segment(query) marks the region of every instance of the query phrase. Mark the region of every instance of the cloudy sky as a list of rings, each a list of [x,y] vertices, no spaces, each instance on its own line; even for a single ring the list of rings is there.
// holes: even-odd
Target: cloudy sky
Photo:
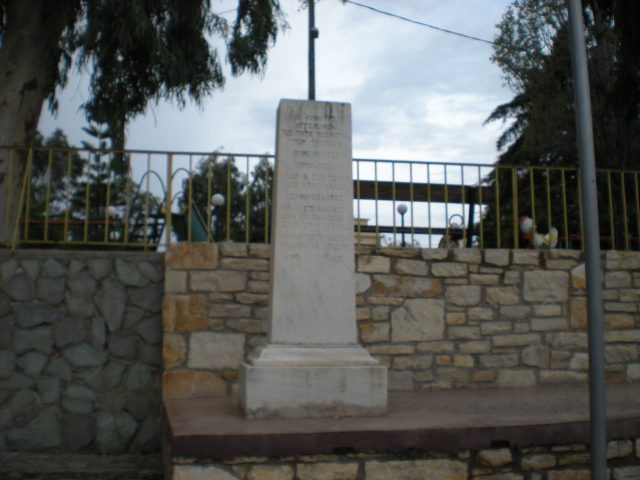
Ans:
[[[316,24],[321,34],[316,43],[317,99],[352,103],[354,157],[475,163],[494,163],[496,157],[495,142],[502,126],[498,124],[483,126],[483,121],[497,105],[511,99],[512,93],[502,85],[501,73],[490,61],[491,45],[444,33],[336,0],[319,0],[316,7]],[[266,73],[261,76],[228,77],[225,88],[215,93],[202,108],[190,105],[182,111],[164,102],[149,108],[148,113],[132,122],[128,129],[127,147],[133,149],[187,151],[212,151],[218,149],[231,153],[273,153],[275,138],[275,111],[281,98],[305,99],[307,95],[307,10],[301,10],[299,0],[280,0],[290,28],[280,35],[270,54]],[[364,4],[418,21],[490,40],[495,37],[497,24],[511,0],[358,0]],[[39,125],[45,134],[61,127],[76,145],[82,138],[83,115],[77,108],[86,98],[86,78],[74,77],[61,95],[61,109],[56,118],[45,112]],[[238,0],[217,0],[213,2],[216,13],[233,10]],[[233,12],[225,17],[232,21]]]

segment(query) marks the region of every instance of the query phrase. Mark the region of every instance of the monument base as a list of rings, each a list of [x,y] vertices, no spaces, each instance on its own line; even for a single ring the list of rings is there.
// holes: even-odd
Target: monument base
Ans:
[[[295,418],[379,415],[385,412],[387,403],[387,369],[381,365],[361,346],[306,346],[268,345],[242,365],[240,371],[240,392],[241,406],[247,418]]]

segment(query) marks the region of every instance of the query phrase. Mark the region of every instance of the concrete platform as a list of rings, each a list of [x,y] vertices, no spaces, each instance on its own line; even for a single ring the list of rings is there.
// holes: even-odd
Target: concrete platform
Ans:
[[[390,392],[388,413],[382,416],[309,419],[248,420],[241,416],[238,397],[219,397],[171,400],[165,403],[169,442],[173,457],[184,457],[198,460],[213,459],[227,459],[242,456],[282,456],[312,454],[403,451],[413,449],[446,451],[473,450],[503,446],[518,447],[574,443],[590,443],[588,387],[572,386],[518,389],[486,389],[410,392]],[[608,434],[609,439],[640,438],[640,384],[609,386],[607,390]]]

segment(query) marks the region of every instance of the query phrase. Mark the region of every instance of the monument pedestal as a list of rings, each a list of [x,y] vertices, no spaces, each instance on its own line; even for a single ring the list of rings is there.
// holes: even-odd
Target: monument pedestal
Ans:
[[[353,196],[350,105],[338,103],[282,100],[278,113],[270,294],[270,317],[268,343],[241,367],[240,396],[245,415],[251,418],[290,418],[380,414],[385,409],[387,400],[387,369],[374,360],[358,342],[355,302],[355,262],[353,220]]]
[[[385,411],[387,403],[387,371],[359,345],[310,346],[267,345],[241,367],[240,378],[242,408],[248,418],[292,418],[367,415],[378,415]]]

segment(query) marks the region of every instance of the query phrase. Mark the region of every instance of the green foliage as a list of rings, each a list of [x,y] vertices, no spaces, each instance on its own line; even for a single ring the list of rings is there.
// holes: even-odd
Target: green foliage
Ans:
[[[212,153],[209,157],[201,160],[193,175],[183,180],[180,204],[182,211],[187,212],[191,203],[206,224],[210,225],[211,236],[214,241],[232,240],[238,242],[268,242],[268,224],[271,213],[271,187],[273,180],[273,167],[267,158],[262,158],[248,175],[240,171],[234,162],[234,158]],[[213,206],[212,197],[216,194],[222,194],[226,200],[223,206]]]
[[[509,124],[496,143],[501,156],[496,164],[506,166],[577,167],[578,163],[567,11],[563,0],[515,0],[502,18],[492,60],[502,69],[505,82],[514,92],[514,99],[496,108],[487,121],[500,120]],[[628,0],[585,0],[584,4],[597,167],[602,168],[625,169],[637,168],[637,159],[640,155],[640,49],[630,47],[640,45],[640,35],[632,26],[639,15]],[[551,224],[564,235],[580,235],[579,197],[575,172],[567,175],[564,193],[558,170],[540,170],[533,175],[528,169],[520,170],[515,178],[505,170],[501,173],[493,172],[486,180],[487,184],[494,187],[502,202],[500,212],[495,204],[488,209],[484,221],[486,226],[508,225],[502,244],[513,244],[513,223],[518,215],[536,216],[539,231],[546,232]],[[599,185],[601,227],[613,225],[614,229],[623,230],[624,218],[611,219],[607,216],[611,211],[620,212],[625,198],[632,198],[634,193],[629,182],[610,182],[605,178]],[[630,228],[630,234],[638,236],[637,228]],[[519,195],[514,203],[515,191]]]
[[[199,104],[210,93],[224,84],[220,55],[212,40],[219,36],[228,46],[228,60],[234,75],[247,70],[256,74],[264,67],[268,49],[275,40],[279,30],[284,24],[278,0],[239,0],[237,19],[230,30],[226,20],[212,12],[210,0],[48,0],[44,5],[66,24],[55,48],[51,52],[46,92],[49,96],[50,106],[55,109],[55,88],[64,86],[73,67],[74,58],[78,58],[78,67],[91,71],[91,92],[87,101],[83,106],[90,121],[108,125],[122,132],[127,121],[144,111],[149,103],[162,99],[175,100],[181,107],[189,97]],[[0,56],[9,30],[10,12],[20,0],[0,0]],[[43,21],[40,28],[48,28],[48,22]]]

